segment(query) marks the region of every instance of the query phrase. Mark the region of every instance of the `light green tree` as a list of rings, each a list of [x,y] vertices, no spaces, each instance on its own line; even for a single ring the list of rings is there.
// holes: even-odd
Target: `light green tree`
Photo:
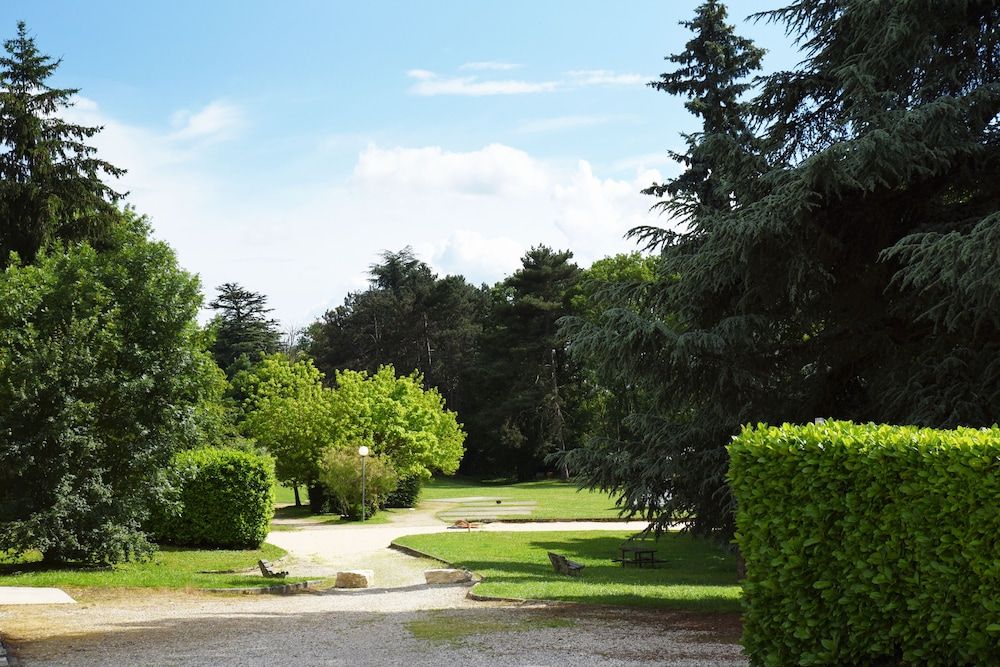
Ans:
[[[233,379],[233,391],[239,402],[241,430],[272,454],[276,460],[276,475],[279,480],[294,487],[298,504],[298,485],[313,487],[319,480],[319,463],[327,447],[332,443],[335,428],[333,392],[322,384],[323,377],[310,360],[292,362],[283,354],[272,354],[249,370],[240,371]]]
[[[463,455],[465,434],[454,413],[446,409],[443,398],[435,389],[423,389],[423,378],[417,373],[407,376],[397,377],[393,366],[382,366],[374,375],[356,371],[337,372],[334,406],[335,422],[333,447],[337,450],[355,450],[362,445],[368,446],[374,455],[383,455],[389,458],[401,478],[417,475],[426,479],[435,471],[451,474],[456,471]]]

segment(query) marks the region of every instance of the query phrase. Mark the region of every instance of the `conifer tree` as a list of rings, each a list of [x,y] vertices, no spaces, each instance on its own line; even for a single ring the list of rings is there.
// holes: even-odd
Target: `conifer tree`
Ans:
[[[5,55],[0,56],[0,267],[6,266],[11,252],[17,252],[23,261],[32,262],[40,248],[55,240],[76,241],[86,240],[98,247],[109,241],[110,233],[119,216],[117,202],[123,197],[103,182],[102,175],[117,177],[125,172],[94,156],[97,150],[85,143],[102,128],[77,125],[60,118],[58,114],[72,105],[71,99],[79,90],[51,87],[48,82],[60,63],[40,53],[24,22],[19,22],[17,37],[4,42]]]
[[[236,283],[225,283],[217,288],[218,296],[209,304],[209,308],[220,312],[216,319],[216,339],[213,345],[212,352],[217,364],[232,377],[239,370],[237,361],[242,360],[244,366],[257,361],[263,356],[278,351],[281,341],[281,337],[276,320],[266,317],[273,310],[267,307],[267,297],[262,294],[248,290]]]
[[[696,143],[711,168],[699,173],[692,157],[686,174],[653,194],[673,196],[660,206],[686,223],[672,232],[643,228],[636,232],[660,251],[655,286],[643,292],[648,316],[611,309],[602,327],[570,323],[575,346],[607,359],[607,371],[646,391],[653,408],[627,417],[631,440],[598,442],[575,456],[590,484],[620,491],[628,504],[663,522],[690,517],[694,531],[729,536],[732,514],[725,478],[725,445],[744,422],[805,422],[819,416],[937,426],[981,426],[995,422],[1000,396],[1000,272],[997,268],[1000,243],[1000,131],[1000,9],[994,3],[844,2],[804,0],[759,17],[783,22],[802,47],[806,60],[795,70],[764,77],[755,98],[739,103],[742,123],[707,132]],[[708,197],[688,186],[715,182]]]

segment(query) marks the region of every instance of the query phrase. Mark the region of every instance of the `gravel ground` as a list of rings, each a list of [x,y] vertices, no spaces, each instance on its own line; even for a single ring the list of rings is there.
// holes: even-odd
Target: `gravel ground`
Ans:
[[[390,589],[377,592],[304,593],[291,596],[220,597],[197,594],[158,593],[139,599],[134,596],[83,597],[82,605],[71,607],[3,608],[0,622],[10,633],[15,652],[24,666],[74,667],[196,665],[227,667],[258,665],[348,666],[395,665],[447,667],[451,665],[745,665],[738,642],[738,619],[616,610],[587,610],[570,606],[529,606],[467,601],[464,586],[416,590]]]
[[[273,532],[268,540],[290,552],[287,567],[294,576],[328,576],[340,569],[373,568],[378,588],[361,591],[304,592],[285,596],[215,595],[188,591],[68,590],[81,604],[28,607],[0,607],[0,630],[24,667],[71,667],[208,665],[222,667],[270,665],[335,666],[397,665],[447,667],[451,665],[595,666],[670,665],[746,665],[739,643],[739,618],[734,615],[702,615],[561,605],[532,605],[468,600],[466,586],[427,587],[423,582],[423,570],[440,564],[387,549],[389,542],[402,535],[447,530],[428,510],[398,515],[390,525],[318,525],[292,519],[281,522],[297,529]],[[636,524],[597,523],[593,525],[574,523],[488,524],[482,530],[539,530],[638,529]]]

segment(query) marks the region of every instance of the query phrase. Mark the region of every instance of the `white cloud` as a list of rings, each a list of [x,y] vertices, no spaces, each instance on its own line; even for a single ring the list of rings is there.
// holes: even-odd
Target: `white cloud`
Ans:
[[[483,96],[540,93],[594,86],[627,85],[638,85],[646,82],[648,78],[637,74],[617,73],[610,70],[575,70],[567,72],[559,79],[553,80],[534,81],[517,79],[484,79],[477,75],[455,76],[442,75],[426,69],[412,69],[407,71],[407,76],[415,81],[409,89],[409,93],[424,96],[447,95],[470,96]],[[504,67],[483,67],[489,63],[467,63],[459,69],[468,70],[498,70]]]
[[[570,81],[579,86],[635,85],[641,85],[649,81],[649,78],[638,74],[622,73],[617,73],[611,70],[576,70],[567,72]]]
[[[246,121],[243,110],[238,106],[222,101],[214,101],[203,108],[194,112],[183,110],[174,113],[172,119],[175,130],[170,137],[179,140],[215,140],[229,138],[233,136],[246,125]]]
[[[634,225],[663,222],[648,212],[649,200],[637,192],[660,176],[655,172],[636,172],[634,178],[603,178],[586,162],[555,164],[508,145],[490,144],[471,151],[451,151],[439,146],[406,147],[371,144],[359,151],[350,174],[321,171],[309,182],[275,171],[248,178],[246,172],[231,174],[217,165],[240,161],[239,144],[203,144],[177,138],[175,129],[165,128],[158,131],[122,123],[81,97],[71,120],[106,127],[93,141],[103,158],[130,170],[118,187],[132,191],[129,201],[151,218],[157,236],[175,247],[181,266],[200,274],[206,294],[230,280],[267,295],[284,325],[306,325],[328,308],[340,304],[348,291],[364,288],[367,269],[381,250],[411,246],[440,273],[462,274],[474,283],[497,281],[518,268],[520,257],[529,247],[540,243],[571,250],[583,266],[604,255],[636,248],[621,236]]]
[[[411,70],[406,74],[416,82],[409,88],[411,93],[422,96],[448,95],[469,96],[482,96],[524,94],[555,91],[559,83],[552,81],[533,82],[518,80],[481,80],[476,76],[466,76],[454,77],[440,76],[427,70]]]
[[[505,71],[520,68],[521,64],[495,61],[480,61],[478,62],[467,62],[460,66],[459,70],[488,71]]]

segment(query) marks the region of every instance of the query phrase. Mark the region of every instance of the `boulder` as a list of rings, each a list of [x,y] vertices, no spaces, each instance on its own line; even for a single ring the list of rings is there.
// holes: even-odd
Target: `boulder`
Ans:
[[[427,584],[447,584],[468,582],[472,580],[472,575],[470,571],[455,569],[431,569],[425,571],[425,579]]]
[[[371,570],[349,570],[347,571],[341,571],[337,573],[335,585],[336,588],[369,588],[374,582],[374,572]]]

